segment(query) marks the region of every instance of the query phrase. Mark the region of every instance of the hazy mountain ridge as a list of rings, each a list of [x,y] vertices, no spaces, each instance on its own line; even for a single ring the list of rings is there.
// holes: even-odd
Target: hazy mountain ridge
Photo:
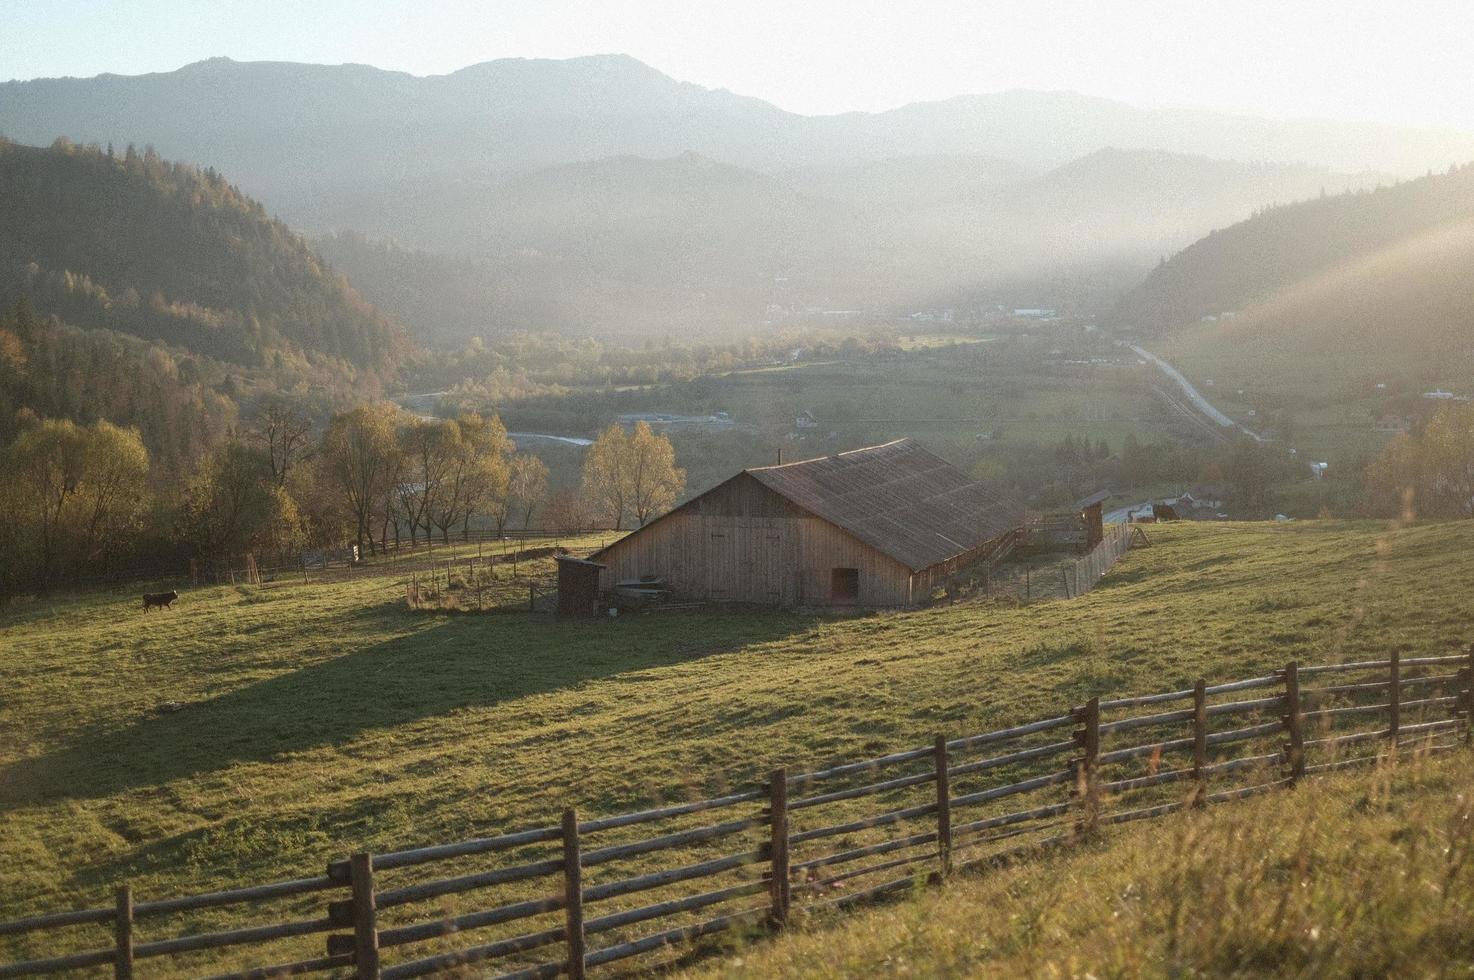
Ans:
[[[426,340],[450,342],[487,330],[498,324],[517,329],[700,329],[712,323],[760,323],[772,306],[780,311],[940,306],[1003,277],[1026,279],[1045,266],[1097,275],[1108,266],[1107,283],[1126,285],[1156,258],[1267,203],[1375,181],[1380,175],[1340,175],[1319,168],[1241,164],[1150,152],[1105,150],[1044,175],[975,157],[914,157],[837,169],[811,168],[770,176],[688,154],[663,160],[623,157],[529,171],[500,181],[447,183],[405,188],[394,206],[418,215],[424,236],[406,243],[420,250],[399,266],[385,262],[385,249],[344,234],[319,245],[379,305],[416,326],[431,307],[445,311],[421,331]],[[425,267],[431,255],[451,253],[443,262],[464,280],[450,290],[476,307],[457,313],[441,302],[448,276]],[[389,240],[405,216],[392,212],[357,230]]]

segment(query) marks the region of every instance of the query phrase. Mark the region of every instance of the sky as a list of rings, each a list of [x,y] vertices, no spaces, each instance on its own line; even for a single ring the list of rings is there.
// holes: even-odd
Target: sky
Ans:
[[[0,0],[0,79],[167,71],[207,57],[365,64],[417,74],[438,74],[499,57],[564,57],[600,53],[627,53],[676,78],[762,98],[789,110],[808,114],[882,110],[911,102],[1019,88],[1076,91],[1142,105],[1193,105],[1281,117],[1314,116],[1474,129],[1474,97],[1467,52],[1474,35],[1474,3],[1469,0],[1210,0],[933,0],[728,0],[223,0]]]

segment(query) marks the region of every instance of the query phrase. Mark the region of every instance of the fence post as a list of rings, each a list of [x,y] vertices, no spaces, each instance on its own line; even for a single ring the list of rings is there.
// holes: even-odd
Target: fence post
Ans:
[[[952,842],[950,804],[950,788],[948,755],[945,736],[938,733],[935,738],[934,747],[934,760],[935,764],[939,860],[941,873],[944,877],[950,874]]]
[[[1395,751],[1397,745],[1400,727],[1401,688],[1400,675],[1400,652],[1395,649],[1391,652],[1390,659],[1389,710],[1389,729],[1388,734],[1389,740]]]
[[[1291,768],[1290,778],[1292,782],[1298,782],[1305,774],[1303,721],[1297,663],[1291,662],[1283,670],[1287,713],[1283,720],[1289,736],[1289,742],[1287,746],[1287,759]]]
[[[351,901],[354,933],[354,950],[355,976],[360,980],[378,980],[380,973],[379,953],[374,880],[371,856],[365,852],[350,856]]]
[[[1463,676],[1463,688],[1462,692],[1464,705],[1464,741],[1466,746],[1474,744],[1474,643],[1468,647],[1469,662],[1461,672]]]
[[[586,968],[586,952],[582,895],[581,853],[576,809],[570,808],[564,811],[562,821],[562,835],[564,860],[566,937],[568,961],[568,976],[574,980],[584,980]]]
[[[789,875],[788,820],[787,791],[788,780],[786,767],[780,767],[771,773],[769,783],[770,865],[770,879],[769,883],[771,904],[770,920],[774,926],[780,928],[786,923],[791,899]]]
[[[133,935],[133,923],[134,917],[131,887],[125,884],[117,888],[115,911],[115,947],[114,972],[116,980],[132,980],[134,952]]]
[[[1077,791],[1081,804],[1081,812],[1077,822],[1077,833],[1082,835],[1093,834],[1097,828],[1099,812],[1099,788],[1098,775],[1099,753],[1099,697],[1093,697],[1085,706],[1075,709],[1075,714],[1082,727],[1075,732],[1075,740],[1083,751],[1077,766]]]
[[[1207,748],[1206,681],[1198,678],[1193,687],[1193,759],[1195,787],[1193,802],[1194,807],[1203,805],[1206,793],[1206,781]]]

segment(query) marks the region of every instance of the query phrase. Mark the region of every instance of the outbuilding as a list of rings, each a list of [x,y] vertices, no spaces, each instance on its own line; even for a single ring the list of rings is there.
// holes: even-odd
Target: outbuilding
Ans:
[[[608,592],[618,581],[659,579],[675,594],[690,599],[796,606],[898,607],[920,603],[957,571],[1003,556],[1014,546],[1025,519],[1022,504],[990,490],[913,441],[904,440],[793,463],[747,469],[590,557],[604,566],[600,586]]]

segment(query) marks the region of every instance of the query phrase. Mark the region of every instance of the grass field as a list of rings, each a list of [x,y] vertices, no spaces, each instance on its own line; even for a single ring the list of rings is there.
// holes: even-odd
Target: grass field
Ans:
[[[546,617],[411,613],[399,577],[366,575],[348,581],[192,590],[167,614],[142,615],[132,594],[40,601],[0,615],[0,917],[108,901],[111,883],[128,878],[140,895],[158,896],[319,872],[323,861],[357,850],[385,850],[542,824],[569,803],[587,813],[614,812],[757,780],[775,764],[819,764],[927,743],[934,732],[961,734],[1055,713],[1093,693],[1153,692],[1208,678],[1243,677],[1298,657],[1305,662],[1449,652],[1474,634],[1474,522],[1416,526],[1305,522],[1157,526],[1152,548],[1134,551],[1087,597],[1020,608],[978,604],[841,619],[737,609],[569,624]]]
[[[858,977],[1162,977],[1229,976],[1326,977],[1467,977],[1474,973],[1474,777],[1465,752],[1444,759],[1405,759],[1395,768],[1305,784],[1292,793],[1278,794],[1110,833],[1096,844],[1047,855],[1006,868],[961,875],[942,890],[924,890],[888,907],[801,923],[784,937],[730,950],[684,975],[683,980]]]

